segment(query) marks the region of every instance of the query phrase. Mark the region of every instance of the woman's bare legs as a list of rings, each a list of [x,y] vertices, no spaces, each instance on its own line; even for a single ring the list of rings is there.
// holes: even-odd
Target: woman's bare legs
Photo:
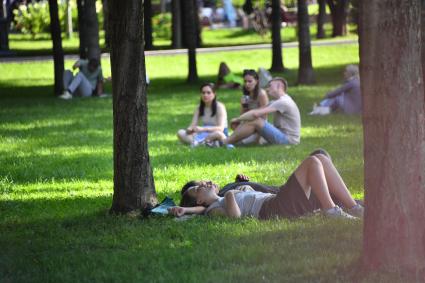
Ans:
[[[329,158],[322,154],[313,155],[318,158],[322,164],[324,171],[326,180],[330,193],[342,202],[343,206],[347,208],[351,208],[357,204],[352,197],[343,180],[339,173],[332,162]]]
[[[222,132],[216,131],[211,133],[206,137],[205,142],[212,142],[217,140],[221,142],[223,142],[226,138],[225,134]]]
[[[181,129],[177,132],[177,136],[182,143],[187,144],[191,144],[193,141],[193,134],[187,134],[185,129]]]
[[[322,163],[318,158],[314,156],[310,156],[301,163],[294,173],[298,181],[306,194],[307,198],[309,198],[312,191],[318,199],[322,207],[325,211],[336,206],[332,199],[330,195],[328,186],[326,180],[324,169]]]

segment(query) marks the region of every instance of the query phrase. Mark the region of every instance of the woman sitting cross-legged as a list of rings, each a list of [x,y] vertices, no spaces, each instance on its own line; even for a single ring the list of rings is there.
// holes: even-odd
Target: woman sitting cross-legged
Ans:
[[[322,154],[315,154],[305,159],[294,172],[276,194],[255,191],[247,187],[241,190],[230,190],[225,193],[223,198],[218,195],[218,186],[209,181],[203,181],[196,183],[192,186],[186,186],[182,192],[181,206],[171,208],[170,212],[178,217],[188,213],[215,215],[223,215],[235,218],[249,216],[261,219],[268,219],[276,217],[289,218],[299,217],[311,213],[320,208],[324,215],[331,217],[354,219],[363,217],[364,208],[354,200],[330,158]],[[336,204],[338,200],[346,209],[346,213]]]
[[[192,122],[187,129],[180,129],[177,133],[178,138],[182,143],[189,144],[196,146],[203,143],[211,134],[222,133],[226,136],[228,135],[227,122],[227,112],[223,103],[217,101],[215,87],[214,83],[206,83],[201,86],[201,97],[199,106],[194,111]],[[199,120],[202,120],[202,126],[198,126]]]

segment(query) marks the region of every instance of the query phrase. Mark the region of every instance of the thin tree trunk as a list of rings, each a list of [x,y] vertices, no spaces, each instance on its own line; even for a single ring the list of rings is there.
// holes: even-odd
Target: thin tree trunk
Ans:
[[[144,3],[144,23],[145,43],[145,50],[152,50],[153,48],[152,26],[152,9],[151,0],[145,0]]]
[[[298,0],[298,17],[298,29],[299,51],[299,64],[298,77],[297,84],[311,84],[315,83],[315,77],[312,65],[311,45],[310,34],[310,30],[308,8],[306,0]]]
[[[425,277],[425,157],[425,97],[421,53],[421,17],[421,5],[419,1],[380,0],[382,1],[360,1],[360,57],[363,104],[365,198],[366,212],[364,225],[363,262],[366,268],[374,270],[382,268],[411,274],[417,282],[422,282]]]
[[[87,51],[86,49],[87,43],[85,42],[86,38],[85,32],[86,32],[84,21],[85,17],[84,12],[84,8],[85,0],[77,0],[78,20],[79,41],[79,57],[83,59],[87,59]]]
[[[272,0],[272,23],[271,27],[272,31],[272,65],[270,69],[271,71],[280,72],[284,71],[283,59],[282,55],[281,36],[281,25],[280,4],[280,0]]]
[[[326,0],[318,0],[319,10],[318,16],[317,19],[317,34],[316,36],[318,39],[325,38],[325,35],[324,24],[326,20]]]
[[[70,0],[66,0],[66,24],[67,36],[70,40],[73,36],[73,32],[72,15],[72,8],[70,2]]]
[[[183,1],[185,9],[185,23],[186,30],[185,30],[187,42],[188,54],[188,65],[189,69],[188,76],[188,82],[194,82],[198,81],[197,67],[196,60],[196,49],[197,41],[196,28],[194,24],[195,20],[195,17],[197,17],[197,13],[195,4],[193,0]]]
[[[62,45],[61,30],[59,21],[58,8],[57,0],[48,0],[49,5],[50,23],[50,28],[53,47],[54,71],[54,95],[60,95],[63,90],[63,84],[64,62],[64,57]]]
[[[110,43],[109,28],[109,20],[108,16],[109,12],[108,7],[108,0],[102,0],[102,4],[103,16],[104,20],[103,21],[103,26],[105,38],[105,47],[108,48],[110,47]]]
[[[78,11],[79,15],[79,26],[80,36],[79,34],[80,42],[80,58],[93,58],[100,59],[99,33],[99,27],[96,10],[96,0],[77,0]]]
[[[143,1],[135,0],[127,0],[125,1],[108,1],[109,7],[111,50],[111,63],[113,95],[114,145],[114,192],[111,212],[118,213],[124,213],[152,206],[157,202],[152,171],[149,160],[148,145],[148,116],[144,46],[143,9]]]
[[[181,0],[172,0],[172,48],[182,48],[182,21],[181,4]]]
[[[331,11],[331,16],[333,28],[332,37],[341,36],[346,35],[347,31],[346,22],[347,24],[347,19],[349,4],[349,0],[327,0],[327,2]]]

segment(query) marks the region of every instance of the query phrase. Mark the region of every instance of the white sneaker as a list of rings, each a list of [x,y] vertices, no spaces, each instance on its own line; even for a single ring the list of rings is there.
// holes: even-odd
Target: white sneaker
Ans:
[[[335,206],[335,207],[329,209],[325,211],[324,210],[324,215],[331,218],[339,218],[350,219],[354,220],[359,218],[349,215],[349,214],[344,212],[339,206]]]
[[[331,113],[331,108],[327,106],[319,106],[315,103],[313,106],[313,108],[312,112],[309,113],[309,115],[327,115]]]
[[[69,91],[65,90],[63,94],[58,97],[65,100],[67,100],[72,99],[73,97],[72,95]]]
[[[364,207],[362,206],[363,205],[357,204],[351,208],[347,210],[347,213],[354,217],[363,218],[364,216]]]

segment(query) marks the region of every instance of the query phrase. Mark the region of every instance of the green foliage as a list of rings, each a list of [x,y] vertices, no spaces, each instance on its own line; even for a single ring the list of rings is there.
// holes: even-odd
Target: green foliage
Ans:
[[[159,14],[152,17],[153,35],[156,38],[167,39],[171,39],[172,27],[172,18],[171,13],[162,13],[164,14]]]
[[[48,32],[49,30],[50,21],[49,10],[47,1],[43,1],[39,2],[31,3],[27,5],[20,5],[14,12],[15,17],[16,29],[22,32],[27,34],[31,34],[34,38],[36,34],[43,32]]]

